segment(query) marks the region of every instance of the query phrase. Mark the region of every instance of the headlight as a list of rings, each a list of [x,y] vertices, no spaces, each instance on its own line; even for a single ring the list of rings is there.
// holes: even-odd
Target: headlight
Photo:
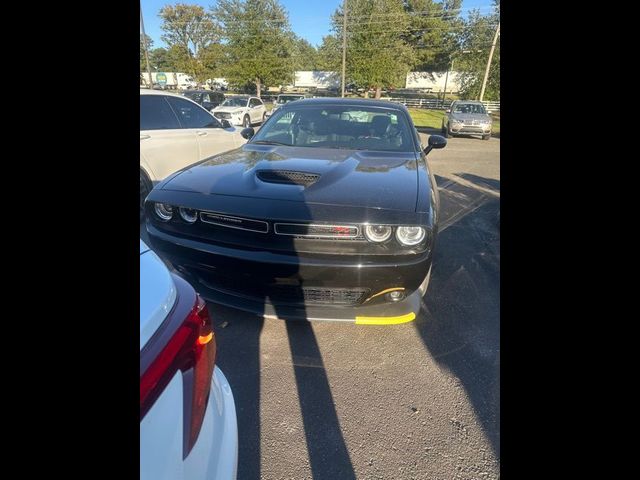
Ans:
[[[173,206],[168,204],[160,203],[155,203],[154,209],[156,214],[160,220],[164,221],[168,221],[172,218],[173,212]]]
[[[396,231],[396,237],[400,244],[407,246],[411,246],[416,245],[423,241],[426,235],[426,231],[423,227],[415,226],[399,226]]]
[[[181,207],[179,209],[179,213],[182,219],[186,222],[192,224],[196,222],[197,218],[197,210],[189,208]]]
[[[383,242],[389,239],[392,233],[392,229],[390,226],[378,225],[367,225],[365,228],[365,236],[369,241],[377,243]]]

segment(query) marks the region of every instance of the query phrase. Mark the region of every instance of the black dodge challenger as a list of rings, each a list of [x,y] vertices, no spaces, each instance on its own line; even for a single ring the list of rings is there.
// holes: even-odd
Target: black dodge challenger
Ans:
[[[446,146],[445,138],[433,135],[424,149],[406,107],[386,101],[325,98],[294,101],[277,110],[256,133],[249,127],[241,133],[250,140],[240,148],[207,159],[173,174],[155,187],[146,199],[146,226],[152,246],[170,264],[192,282],[201,295],[211,301],[271,318],[350,321],[360,324],[395,324],[414,320],[429,282],[435,238],[437,233],[438,191],[426,159],[429,150]]]

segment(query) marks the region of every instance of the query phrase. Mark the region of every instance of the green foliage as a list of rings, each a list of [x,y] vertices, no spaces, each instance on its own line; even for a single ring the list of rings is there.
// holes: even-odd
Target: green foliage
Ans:
[[[465,28],[460,37],[461,50],[471,52],[460,56],[455,62],[455,70],[461,72],[460,81],[463,98],[475,99],[479,97],[490,50],[497,24],[499,20],[499,0],[494,1],[495,10],[492,15],[483,16],[476,10],[471,12],[465,24]],[[499,36],[493,56],[486,88],[483,100],[500,100],[500,38]]]
[[[317,69],[325,71],[341,71],[342,47],[342,40],[333,35],[328,35],[323,37],[322,43],[317,51]]]
[[[276,0],[219,0],[208,12],[202,6],[179,3],[163,7],[160,12],[164,40],[169,47],[152,49],[152,39],[147,36],[151,67],[158,70],[188,72],[201,81],[215,77],[226,77],[232,86],[261,90],[264,85],[274,86],[292,82],[295,70],[315,70],[342,71],[342,5],[332,15],[332,32],[324,38],[318,49],[291,31],[286,9]],[[478,10],[472,11],[466,21],[460,17],[461,0],[347,0],[347,83],[376,88],[403,87],[408,71],[445,71],[455,62],[454,70],[461,72],[460,81],[464,98],[478,97],[496,24],[499,20],[499,0],[494,0],[495,12],[490,16],[481,16]],[[498,41],[484,98],[499,100],[499,79],[500,50]],[[141,71],[146,70],[141,37]]]
[[[207,57],[206,62],[211,63],[211,51],[210,46],[219,42],[221,31],[212,14],[208,12],[201,6],[178,3],[174,6],[168,5],[162,8],[159,15],[163,19],[162,29],[164,33],[161,37],[170,47],[168,51],[174,65],[180,70],[189,73],[202,80],[208,73],[203,56]]]
[[[294,34],[291,40],[291,53],[293,61],[294,70],[319,70],[318,65],[318,50],[306,40],[302,38],[298,37]]]
[[[295,69],[293,58],[294,50],[293,45],[295,37],[289,26],[288,13],[277,0],[219,0],[212,13],[223,26],[223,37],[226,41],[224,62],[225,76],[231,85],[242,86],[254,83],[259,96],[262,85],[276,85],[292,82]]]
[[[457,48],[457,38],[460,33],[463,23],[459,16],[462,0],[447,0],[437,3],[431,0],[404,0],[404,7],[409,16],[410,29],[404,36],[405,41],[415,50],[416,62],[413,68],[418,71],[445,71],[449,65],[451,55]]]
[[[410,19],[401,0],[348,0],[347,5],[347,56],[346,67],[348,80],[360,85],[376,88],[403,86],[407,73],[415,62],[415,52],[404,38],[410,33]],[[342,39],[343,12],[340,7],[333,15],[333,27],[336,39]]]

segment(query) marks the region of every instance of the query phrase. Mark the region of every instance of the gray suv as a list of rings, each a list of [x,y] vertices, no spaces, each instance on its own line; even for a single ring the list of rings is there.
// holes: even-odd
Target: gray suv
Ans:
[[[459,101],[457,100],[452,103],[451,108],[446,110],[446,114],[443,119],[442,128],[442,133],[446,138],[456,135],[481,135],[483,140],[489,140],[491,136],[492,124],[492,119],[482,103],[478,101]]]

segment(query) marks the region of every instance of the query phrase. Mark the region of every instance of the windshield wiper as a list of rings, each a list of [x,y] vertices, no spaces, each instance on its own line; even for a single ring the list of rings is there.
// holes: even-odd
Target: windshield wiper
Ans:
[[[292,146],[291,144],[287,144],[285,143],[268,140],[256,140],[258,141],[250,142],[251,144],[270,145],[290,146]]]

